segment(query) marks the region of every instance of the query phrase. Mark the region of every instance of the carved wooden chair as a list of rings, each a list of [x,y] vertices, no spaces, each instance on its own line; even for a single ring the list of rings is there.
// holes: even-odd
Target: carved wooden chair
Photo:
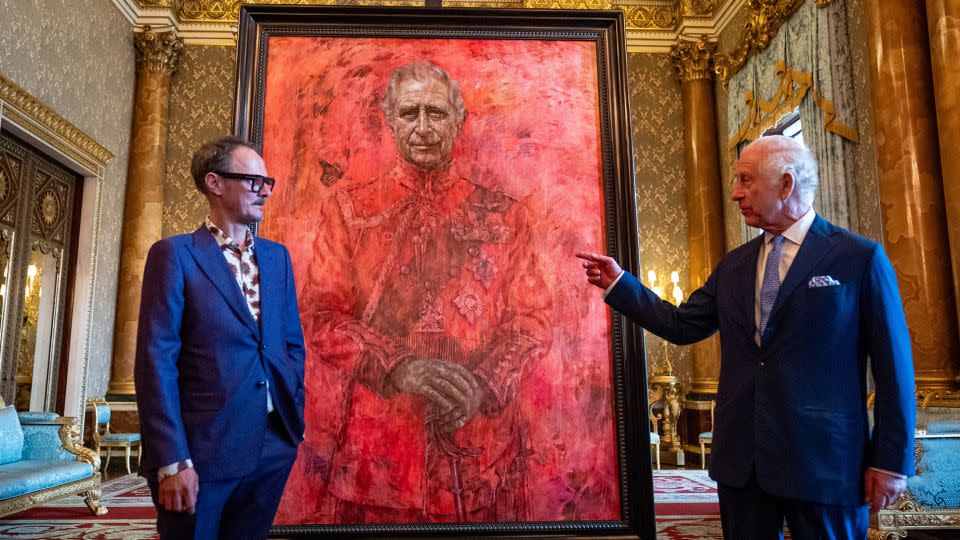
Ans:
[[[141,438],[140,433],[111,433],[110,428],[111,411],[106,401],[101,399],[91,399],[90,404],[94,411],[95,423],[93,434],[94,450],[100,455],[105,448],[107,452],[107,458],[103,469],[108,469],[113,448],[124,448],[127,474],[131,474],[130,460],[132,447],[137,447],[137,463],[139,468],[142,453]]]
[[[710,410],[710,431],[704,432],[699,434],[698,439],[700,450],[701,469],[705,469],[706,460],[706,456],[709,452],[707,446],[712,445],[713,432],[714,426],[714,420],[716,401],[712,399]]]

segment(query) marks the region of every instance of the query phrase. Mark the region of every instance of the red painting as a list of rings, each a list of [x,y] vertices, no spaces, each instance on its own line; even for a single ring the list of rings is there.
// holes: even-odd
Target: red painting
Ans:
[[[277,517],[277,525],[484,522],[556,522],[622,519],[609,316],[595,290],[585,286],[574,252],[606,246],[597,44],[593,41],[275,36],[268,41],[263,99],[263,154],[269,171],[278,181],[259,234],[287,245],[292,257],[306,342],[306,432]]]

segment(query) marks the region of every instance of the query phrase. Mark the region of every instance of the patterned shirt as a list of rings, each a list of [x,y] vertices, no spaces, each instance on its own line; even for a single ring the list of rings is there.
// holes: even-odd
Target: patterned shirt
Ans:
[[[254,238],[250,230],[246,229],[242,244],[229,237],[207,217],[204,223],[219,245],[244,295],[248,307],[255,320],[259,321],[260,315],[260,286],[259,267],[254,254]]]

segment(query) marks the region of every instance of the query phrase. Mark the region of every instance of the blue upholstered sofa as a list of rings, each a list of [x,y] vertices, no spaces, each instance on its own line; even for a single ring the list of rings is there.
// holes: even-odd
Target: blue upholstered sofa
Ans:
[[[925,430],[918,431],[916,435],[916,448],[917,474],[907,479],[907,491],[894,505],[879,512],[870,532],[871,540],[893,540],[907,537],[910,530],[960,529],[960,420],[944,420],[928,424]]]
[[[55,413],[43,412],[16,412],[12,406],[6,406],[0,398],[0,517],[11,514],[48,501],[75,494],[81,494],[90,510],[94,515],[104,515],[108,510],[99,504],[100,488],[99,457],[91,450],[81,446],[79,427],[75,418],[61,417]]]

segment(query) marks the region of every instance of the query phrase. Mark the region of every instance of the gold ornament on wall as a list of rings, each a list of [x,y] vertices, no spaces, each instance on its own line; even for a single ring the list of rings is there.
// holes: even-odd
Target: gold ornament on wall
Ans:
[[[717,6],[716,0],[678,0],[678,10],[681,17],[690,17],[711,18],[715,14]]]
[[[176,69],[179,62],[180,54],[184,47],[183,40],[172,31],[158,33],[153,31],[150,26],[145,26],[142,31],[134,34],[134,43],[136,54],[137,68],[150,72],[172,74]]]
[[[750,11],[738,44],[730,54],[718,54],[715,59],[715,71],[724,86],[728,85],[730,78],[740,70],[752,54],[765,49],[782,25],[797,8],[802,4],[804,0],[748,0],[747,6]]]
[[[699,41],[679,40],[671,49],[671,58],[679,80],[684,83],[696,80],[712,80],[714,57],[718,43],[709,41],[704,34]]]

